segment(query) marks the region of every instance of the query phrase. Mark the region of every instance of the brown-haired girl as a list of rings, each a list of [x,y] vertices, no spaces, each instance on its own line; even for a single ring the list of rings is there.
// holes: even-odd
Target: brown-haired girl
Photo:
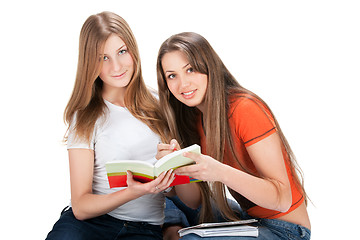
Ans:
[[[162,173],[159,178],[151,182],[143,184],[132,179],[132,174],[128,171],[127,180],[128,187],[110,189],[105,168],[105,163],[112,160],[131,159],[147,161],[153,164],[156,160],[157,142],[166,140],[165,136],[167,125],[161,113],[157,100],[145,85],[142,76],[138,47],[132,32],[126,21],[116,14],[109,12],[104,12],[90,16],[85,22],[81,30],[80,37],[78,67],[74,88],[64,114],[68,127],[67,145],[69,157],[71,192],[71,207],[62,213],[61,217],[55,224],[47,239],[162,239],[161,227],[164,217],[164,197],[163,192],[171,183],[175,175],[170,171]]]
[[[227,219],[234,220],[239,218],[228,205],[225,194],[225,185],[243,210],[243,217],[259,219],[259,239],[287,239],[291,236],[295,239],[310,239],[310,223],[306,208],[307,198],[299,173],[295,158],[285,137],[282,132],[276,119],[269,107],[260,97],[241,86],[226,68],[221,60],[205,38],[198,34],[189,32],[173,35],[161,45],[157,61],[157,71],[160,102],[170,127],[170,132],[184,147],[196,143],[201,145],[203,154],[186,153],[184,155],[195,160],[197,164],[176,169],[175,174],[184,174],[205,181],[213,182],[214,197],[218,207]]]

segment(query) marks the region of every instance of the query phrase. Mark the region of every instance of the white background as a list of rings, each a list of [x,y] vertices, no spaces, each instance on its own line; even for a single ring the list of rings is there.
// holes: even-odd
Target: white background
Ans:
[[[308,209],[312,223],[312,239],[345,239],[358,237],[359,193],[359,123],[360,37],[360,8],[356,1],[214,1],[208,0],[176,1],[120,1],[24,1],[1,2],[0,26],[1,80],[0,108],[1,146],[1,238],[12,239],[44,239],[70,199],[68,162],[66,149],[61,141],[66,129],[62,119],[63,112],[73,87],[77,65],[78,39],[81,26],[88,16],[106,10],[110,10],[124,17],[131,27],[138,41],[142,61],[144,78],[148,85],[156,88],[155,62],[159,46],[170,35],[185,31],[195,31],[207,38],[232,73],[242,85],[258,94],[270,105],[291,145],[305,174],[305,185],[313,204],[309,204]]]

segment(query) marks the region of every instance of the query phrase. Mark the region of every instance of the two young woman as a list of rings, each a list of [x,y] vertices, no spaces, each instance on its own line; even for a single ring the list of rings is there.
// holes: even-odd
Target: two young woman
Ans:
[[[195,160],[197,164],[176,169],[175,174],[182,174],[213,183],[213,195],[218,207],[225,218],[233,220],[238,219],[238,215],[229,207],[225,192],[225,186],[242,208],[241,218],[259,218],[259,239],[310,239],[310,223],[306,208],[307,197],[302,183],[297,174],[299,173],[295,158],[287,141],[282,132],[276,119],[268,106],[261,98],[241,86],[230,73],[208,42],[201,36],[195,33],[181,33],[171,37],[164,42],[160,48],[157,63],[158,83],[160,102],[170,128],[170,134],[176,138],[184,147],[196,143],[201,145],[203,154],[186,153],[184,155]],[[202,206],[204,220],[209,218],[204,211],[204,206]],[[183,239],[197,238],[193,235]],[[168,145],[162,148],[167,149]]]
[[[271,111],[260,98],[240,86],[231,75],[205,39],[195,33],[185,33],[173,36],[162,45],[158,59],[158,78],[160,103],[166,110],[161,112],[158,102],[144,84],[136,41],[127,23],[117,15],[106,11],[89,17],[83,25],[80,36],[78,67],[74,89],[64,114],[69,130],[67,141],[69,157],[71,188],[71,208],[64,211],[46,239],[162,239],[161,226],[163,222],[164,196],[162,192],[171,184],[174,175],[171,171],[164,173],[154,181],[144,184],[134,181],[129,171],[127,188],[112,189],[108,187],[105,165],[108,161],[124,159],[138,159],[155,163],[156,146],[159,141],[169,142],[169,136],[178,140],[183,147],[195,143],[201,144],[204,155],[187,155],[196,161],[197,165],[177,169],[177,174],[186,174],[204,181],[200,184],[176,185],[176,194],[189,206],[195,208],[202,202],[201,222],[210,219],[210,194],[206,181],[214,182],[214,197],[220,209],[229,220],[238,218],[227,204],[224,190],[226,184],[234,197],[251,216],[263,219],[260,223],[273,231],[275,223],[266,220],[271,217],[283,220],[299,233],[299,229],[309,235],[310,225],[305,208],[306,194],[297,176],[292,153]],[[167,152],[160,148],[157,156]]]

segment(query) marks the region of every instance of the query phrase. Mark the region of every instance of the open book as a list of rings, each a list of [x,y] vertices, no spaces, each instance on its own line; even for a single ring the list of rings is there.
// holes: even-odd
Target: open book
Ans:
[[[258,237],[258,227],[250,225],[258,221],[255,219],[249,219],[247,220],[243,220],[230,222],[210,223],[205,223],[194,226],[181,229],[178,232],[180,237],[184,236],[191,233],[196,234],[202,237],[230,236],[245,236]]]
[[[158,176],[164,171],[171,169],[175,169],[182,166],[193,164],[195,163],[192,159],[184,157],[183,154],[185,152],[190,152],[201,153],[200,146],[195,144],[188,147],[171,153],[165,156],[160,159],[153,165],[150,163],[144,161],[132,160],[121,160],[109,162],[105,165],[109,182],[110,188],[119,187],[126,187],[127,173],[126,175],[127,169],[131,171],[135,180],[142,182],[148,182],[154,180]],[[201,180],[194,179],[187,176],[179,175],[175,175],[175,179],[170,186],[199,181]]]

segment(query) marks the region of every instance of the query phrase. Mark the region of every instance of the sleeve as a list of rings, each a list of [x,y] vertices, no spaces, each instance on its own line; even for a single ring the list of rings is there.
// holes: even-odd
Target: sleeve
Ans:
[[[76,115],[75,115],[70,125],[68,134],[67,143],[67,149],[73,149],[77,148],[88,149],[94,150],[95,140],[95,133],[96,125],[95,123],[94,131],[91,138],[90,142],[88,142],[84,139],[79,138],[76,134],[75,127],[76,119]]]
[[[233,110],[231,116],[230,122],[233,122],[236,134],[243,142],[246,147],[250,146],[269,136],[277,131],[275,123],[273,118],[270,112],[262,103],[257,100],[251,99],[244,97],[240,97],[238,101],[235,102]]]

